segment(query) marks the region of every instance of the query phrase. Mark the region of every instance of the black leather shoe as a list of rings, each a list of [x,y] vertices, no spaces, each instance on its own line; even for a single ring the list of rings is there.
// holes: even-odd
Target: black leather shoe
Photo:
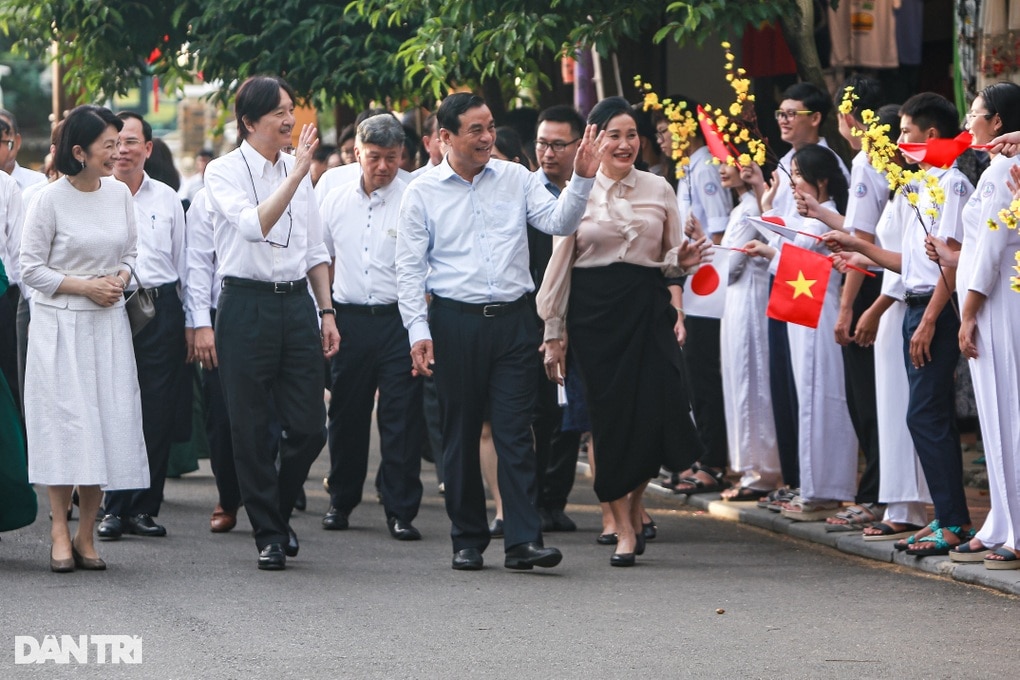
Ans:
[[[296,557],[299,551],[299,543],[296,534],[292,528],[288,527],[288,540],[284,548],[285,552],[288,557]]]
[[[348,513],[337,510],[333,505],[329,509],[322,519],[322,525],[324,529],[331,530],[347,530],[349,527]]]
[[[294,503],[294,509],[298,511],[305,511],[307,507],[307,497],[304,489],[302,487],[298,493]]]
[[[452,561],[452,568],[455,570],[481,570],[483,566],[483,560],[481,552],[476,548],[467,548],[455,552]]]
[[[529,542],[514,546],[506,551],[504,567],[509,569],[524,570],[529,570],[536,566],[550,568],[559,564],[562,559],[562,554],[558,549],[542,547],[537,542]]]
[[[395,517],[391,517],[386,521],[391,535],[394,539],[402,541],[412,541],[421,540],[421,534],[410,522],[406,522]]]
[[[551,528],[547,531],[560,532],[575,532],[577,527],[574,521],[566,515],[563,509],[557,509],[548,511],[551,523]]]
[[[281,545],[276,543],[268,545],[260,551],[258,562],[258,569],[263,570],[284,570],[286,566],[286,556]]]
[[[596,542],[601,545],[615,545],[618,541],[618,537],[616,533],[605,533],[600,535],[596,538]]]
[[[630,567],[636,564],[635,553],[614,553],[610,559],[610,565],[614,567]]]
[[[649,517],[650,521],[642,524],[642,532],[646,540],[652,540],[656,538],[657,534],[657,526],[655,522]]]
[[[504,537],[504,527],[502,519],[493,519],[488,528],[491,537]]]
[[[634,552],[635,555],[643,555],[645,551],[646,545],[646,539],[643,532],[636,532],[636,546]]]
[[[551,514],[547,509],[539,507],[538,511],[541,523],[541,532],[546,533],[554,531],[554,526]]]
[[[165,528],[161,525],[156,524],[152,517],[147,514],[141,514],[127,518],[124,529],[128,533],[142,536],[153,537],[161,537],[166,536],[167,532]]]
[[[120,518],[114,515],[105,515],[99,525],[97,531],[97,535],[99,539],[104,541],[117,540],[121,538],[124,532],[124,527]]]

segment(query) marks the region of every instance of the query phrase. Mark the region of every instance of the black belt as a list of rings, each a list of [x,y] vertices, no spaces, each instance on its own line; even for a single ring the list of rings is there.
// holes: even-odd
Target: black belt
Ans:
[[[303,278],[292,281],[270,282],[227,276],[222,279],[222,287],[240,287],[279,294],[288,294],[301,291],[307,291],[307,279]]]
[[[908,307],[913,307],[926,306],[932,298],[933,294],[931,293],[913,293],[907,292],[904,296],[904,301]]]
[[[509,302],[500,302],[484,304],[466,303],[448,299],[433,295],[431,304],[452,309],[467,314],[480,315],[486,318],[492,318],[504,315],[528,306],[529,295],[525,294],[516,300]]]
[[[157,299],[163,295],[168,294],[171,292],[176,292],[178,281],[168,283],[149,288],[144,288],[144,290],[148,291],[153,299]],[[125,297],[129,296],[134,291],[125,290]]]
[[[341,303],[333,301],[334,308],[340,313],[370,316],[390,316],[399,314],[398,304],[394,303],[378,305],[365,305],[345,303]]]

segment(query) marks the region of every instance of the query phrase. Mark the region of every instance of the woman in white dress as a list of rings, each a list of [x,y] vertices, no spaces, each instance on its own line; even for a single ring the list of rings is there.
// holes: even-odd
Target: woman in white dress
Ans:
[[[741,474],[740,485],[722,492],[722,499],[728,501],[756,501],[780,484],[781,474],[770,391],[766,310],[769,294],[768,262],[761,258],[754,258],[736,250],[719,252],[716,257],[729,257],[729,283],[726,293],[725,311],[721,324],[722,375],[730,467]],[[738,193],[738,201],[731,212],[721,245],[727,248],[740,248],[749,241],[758,238],[757,230],[746,217],[760,215],[756,194],[742,179],[738,167],[722,164],[719,168],[722,186]]]
[[[998,213],[1009,206],[1013,198],[1006,182],[1016,182],[1018,159],[993,153],[991,163],[979,180],[976,190],[963,210],[964,238],[957,265],[957,291],[961,306],[960,349],[970,365],[989,476],[990,513],[975,537],[949,551],[953,561],[982,561],[990,569],[1020,569],[1020,432],[1020,421],[1015,404],[1020,384],[1020,295],[1009,288],[1016,254],[1020,248],[1020,232],[1004,227]],[[974,99],[966,122],[976,144],[987,144],[998,135],[1020,130],[1020,85],[1006,82],[989,85]],[[954,260],[943,242],[934,239],[946,265]]]
[[[853,500],[856,489],[858,441],[850,419],[846,401],[842,353],[829,330],[835,326],[839,305],[840,276],[834,269],[830,273],[818,328],[789,324],[788,335],[799,409],[798,455],[801,473],[800,494],[783,507],[783,516],[796,521],[809,521],[823,519],[839,510],[842,501]],[[842,214],[845,210],[848,192],[847,183],[833,151],[812,143],[801,148],[793,157],[792,177],[795,192],[810,195],[822,206]],[[781,255],[780,250],[752,240],[744,247],[752,253],[772,259],[770,270],[774,273]],[[806,218],[797,225],[799,231],[820,236],[828,231],[828,227],[818,219]],[[797,235],[794,246],[829,253],[822,242],[807,235]]]
[[[68,114],[56,136],[55,165],[64,177],[41,190],[26,215],[21,254],[23,281],[33,289],[32,327],[28,346],[25,399],[30,482],[47,486],[52,513],[50,567],[56,572],[106,569],[94,548],[93,527],[103,490],[145,488],[150,478],[142,430],[140,398],[131,333],[122,295],[136,257],[136,230],[132,200],[127,187],[111,178],[118,151],[118,133],[123,123],[107,109],[82,105]],[[75,485],[79,488],[81,514],[77,532],[72,540],[65,515]]]

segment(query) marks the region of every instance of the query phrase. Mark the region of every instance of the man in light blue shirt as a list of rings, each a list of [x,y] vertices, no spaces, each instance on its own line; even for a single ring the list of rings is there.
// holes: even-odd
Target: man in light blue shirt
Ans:
[[[415,179],[405,191],[400,210],[396,256],[399,308],[409,335],[414,371],[435,377],[442,414],[446,507],[452,523],[453,569],[480,570],[489,535],[479,460],[479,440],[486,402],[490,405],[493,436],[499,460],[499,483],[504,505],[505,567],[515,569],[556,566],[563,557],[557,549],[543,547],[538,513],[535,507],[535,457],[530,429],[537,389],[534,358],[542,339],[528,300],[535,287],[529,269],[526,224],[548,233],[566,235],[575,231],[585,208],[603,143],[592,125],[587,129],[574,161],[574,179],[557,201],[533,173],[520,164],[489,159],[496,133],[493,117],[481,97],[460,92],[445,99],[437,113],[440,136],[448,152],[442,163]],[[431,311],[427,308],[426,294],[432,295]]]

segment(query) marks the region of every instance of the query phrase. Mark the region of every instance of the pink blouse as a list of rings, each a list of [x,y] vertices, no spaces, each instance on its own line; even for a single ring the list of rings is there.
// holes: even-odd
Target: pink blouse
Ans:
[[[678,249],[684,238],[675,195],[671,186],[662,177],[634,169],[619,181],[613,181],[599,169],[585,211],[576,233],[566,237],[556,237],[552,254],[537,300],[538,314],[545,322],[545,339],[563,338],[570,287],[570,271],[572,267],[598,267],[623,262],[643,266],[662,268],[666,276],[680,275],[677,265]]]

